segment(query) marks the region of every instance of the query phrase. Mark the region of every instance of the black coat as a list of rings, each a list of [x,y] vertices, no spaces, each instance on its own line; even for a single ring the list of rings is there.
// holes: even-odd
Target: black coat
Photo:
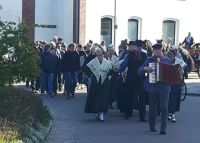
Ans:
[[[121,88],[122,91],[118,93],[122,93],[117,97],[120,99],[118,104],[120,105],[119,109],[123,112],[127,110],[131,111],[130,110],[130,108],[134,109],[138,109],[139,105],[139,94],[143,93],[142,92],[145,78],[145,75],[143,75],[139,76],[137,73],[138,70],[143,64],[147,58],[147,55],[144,53],[142,51],[138,57],[134,52],[130,52],[128,56],[128,68],[126,80],[124,84],[123,83],[123,88]]]
[[[84,112],[87,113],[91,113],[106,112],[108,111],[110,99],[111,99],[110,94],[110,83],[108,79],[105,80],[103,84],[99,84],[102,82],[97,83],[97,81],[93,74],[91,77],[91,84],[89,92],[87,98]]]
[[[62,59],[62,70],[63,72],[67,71],[74,72],[79,70],[80,68],[80,60],[79,55],[76,51],[72,52],[69,51],[65,53]]]
[[[143,85],[145,79],[145,75],[139,76],[137,73],[138,70],[143,64],[147,58],[147,55],[145,53],[141,52],[140,56],[137,58],[136,54],[134,52],[130,52],[128,56],[128,68],[126,80],[127,84],[135,84],[133,85],[138,84]]]

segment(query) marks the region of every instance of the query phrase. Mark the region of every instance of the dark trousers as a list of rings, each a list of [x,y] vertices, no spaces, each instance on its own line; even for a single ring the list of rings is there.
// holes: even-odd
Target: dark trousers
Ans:
[[[34,85],[34,81],[32,79],[31,81],[31,85],[29,85],[30,80],[28,78],[26,81],[26,87],[29,88],[30,86],[33,91],[35,89]]]
[[[63,80],[62,79],[62,72],[58,72],[58,83],[59,91],[61,91],[62,87]]]
[[[58,79],[58,72],[54,72],[53,79],[53,93],[55,93],[56,95],[57,91]]]
[[[40,89],[40,78],[39,76],[36,80],[35,89],[38,90]]]
[[[66,89],[65,89],[67,92],[68,93],[74,94],[76,85],[77,83],[77,72],[73,72],[67,71],[63,74],[65,74],[65,82],[66,86],[65,84]]]
[[[146,109],[147,98],[148,94],[143,90],[141,89],[139,93],[139,112],[140,120],[144,120],[145,119]]]
[[[161,126],[160,130],[163,131],[165,131],[167,127],[168,108],[168,105],[169,93],[157,92],[153,93],[150,93],[149,96],[149,121],[150,127],[151,129],[155,129],[156,124],[157,108],[158,103],[160,102],[161,121]]]
[[[174,114],[175,112],[179,110],[180,106],[180,102],[181,90],[181,85],[177,84],[179,85],[171,85],[171,90],[169,96],[168,108],[169,112],[170,113]]]
[[[138,83],[138,85],[128,84],[127,87],[127,91],[128,91],[126,95],[124,95],[125,97],[125,115],[127,116],[131,116],[132,112],[132,108],[133,109],[139,110],[140,120],[144,120],[145,119],[146,107],[147,96],[145,92],[143,91],[142,86],[141,87]]]
[[[60,91],[61,89],[63,80],[62,82],[62,73],[58,71],[56,71],[55,73],[54,71],[53,84],[53,92],[56,93],[57,93],[58,87]]]

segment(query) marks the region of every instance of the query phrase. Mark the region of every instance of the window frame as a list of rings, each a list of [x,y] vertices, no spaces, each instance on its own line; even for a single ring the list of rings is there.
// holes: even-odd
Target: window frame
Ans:
[[[100,41],[102,41],[101,37],[102,35],[102,21],[103,19],[107,19],[111,20],[111,27],[112,25],[111,30],[111,43],[108,44],[107,42],[106,45],[113,44],[114,38],[114,17],[109,15],[105,15],[107,16],[102,16],[100,20]]]
[[[174,31],[175,31],[174,43],[176,46],[179,42],[179,25],[180,21],[178,19],[172,18],[167,18],[163,20],[162,23],[162,39],[163,37],[163,28],[164,22],[171,21],[175,23],[175,27]],[[166,40],[166,42],[167,42],[167,41]]]
[[[132,16],[128,18],[128,24],[129,26],[129,21],[137,21],[138,22],[137,25],[138,23],[137,35],[137,39],[141,39],[142,35],[142,18],[136,16]],[[129,33],[128,30],[129,32],[129,27],[127,27],[127,38],[129,41]]]

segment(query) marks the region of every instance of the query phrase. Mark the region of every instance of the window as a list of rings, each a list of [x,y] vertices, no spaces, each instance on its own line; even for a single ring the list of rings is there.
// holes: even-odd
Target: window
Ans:
[[[163,22],[162,35],[162,39],[169,44],[170,44],[172,45],[177,44],[178,40],[177,42],[178,38],[178,23],[177,25],[178,21],[176,20],[164,20]]]
[[[106,43],[106,45],[112,44],[112,26],[113,28],[112,24],[113,26],[112,19],[110,18],[105,17],[107,18],[102,18],[101,21],[101,41],[105,41]]]
[[[128,22],[128,40],[130,41],[134,41],[138,39],[138,27],[139,21],[136,19],[129,19]]]

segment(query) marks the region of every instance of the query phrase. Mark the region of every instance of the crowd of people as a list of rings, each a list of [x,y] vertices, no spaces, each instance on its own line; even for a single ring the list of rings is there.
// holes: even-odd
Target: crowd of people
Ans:
[[[186,50],[179,45],[167,45],[162,40],[158,40],[153,46],[149,40],[140,40],[132,41],[122,40],[118,48],[119,53],[116,53],[114,45],[108,45],[107,47],[104,41],[101,44],[95,43],[91,40],[84,46],[80,44],[71,43],[67,45],[62,39],[55,36],[50,43],[43,42],[39,41],[35,42],[35,49],[41,58],[41,62],[38,66],[42,71],[40,76],[35,81],[31,81],[31,86],[33,90],[38,91],[40,90],[41,96],[48,95],[53,98],[59,90],[63,92],[67,99],[75,98],[75,93],[76,87],[82,88],[82,84],[86,85],[88,94],[84,111],[87,113],[94,113],[97,120],[104,122],[105,114],[108,110],[113,108],[114,103],[116,103],[118,108],[124,115],[125,119],[129,119],[132,115],[133,109],[139,110],[140,122],[147,122],[146,117],[146,105],[149,104],[149,119],[150,131],[156,132],[156,117],[160,112],[161,118],[161,123],[160,134],[166,134],[167,123],[167,119],[173,122],[176,122],[175,114],[180,108],[180,103],[181,85],[179,84],[171,85],[165,82],[149,83],[149,73],[151,73],[153,69],[149,67],[149,63],[154,62],[158,62],[173,65],[179,65],[180,78],[187,78],[187,74],[192,68],[191,58]],[[27,80],[27,88],[29,85],[29,80]]]

